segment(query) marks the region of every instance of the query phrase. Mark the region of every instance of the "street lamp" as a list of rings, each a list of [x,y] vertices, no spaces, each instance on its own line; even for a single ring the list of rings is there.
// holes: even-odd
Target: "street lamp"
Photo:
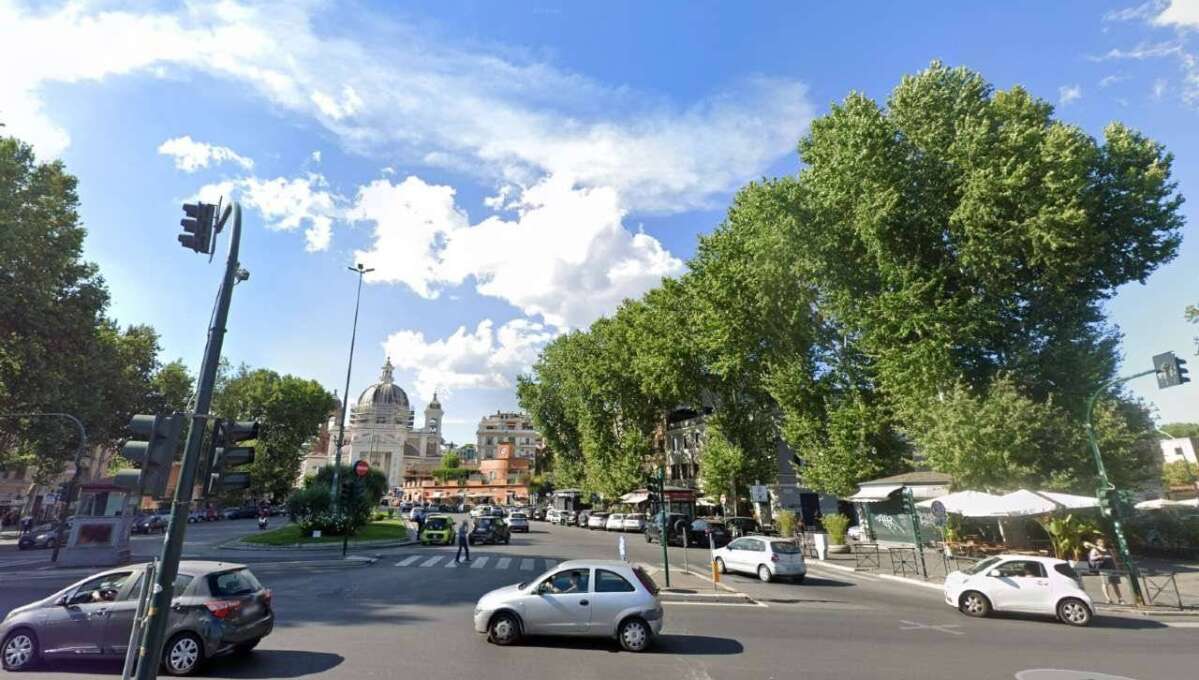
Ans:
[[[351,374],[361,292],[364,274],[374,271],[374,268],[367,268],[359,262],[355,267],[348,267],[347,269],[358,274],[358,281],[354,316],[345,385],[335,450],[335,460],[331,490],[332,503],[335,517],[339,515],[339,474],[341,462],[341,452],[344,440],[345,420],[347,416],[350,378]]]

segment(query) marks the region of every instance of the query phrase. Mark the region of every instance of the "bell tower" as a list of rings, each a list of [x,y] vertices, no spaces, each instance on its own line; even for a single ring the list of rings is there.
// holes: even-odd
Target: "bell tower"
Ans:
[[[433,398],[425,409],[424,414],[425,419],[424,424],[424,429],[432,433],[441,434],[441,430],[443,411],[438,399],[436,391]]]

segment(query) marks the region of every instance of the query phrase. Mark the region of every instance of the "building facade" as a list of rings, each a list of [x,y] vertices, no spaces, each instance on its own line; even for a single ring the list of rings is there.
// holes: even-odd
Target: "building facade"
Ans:
[[[400,497],[405,501],[476,505],[491,504],[509,505],[529,503],[529,484],[531,477],[532,460],[516,456],[514,446],[510,443],[498,444],[495,457],[479,461],[477,465],[465,463],[461,468],[469,473],[465,480],[438,480],[433,477],[431,469],[414,466],[406,477]]]
[[[533,427],[530,416],[524,413],[498,411],[482,418],[478,426],[476,448],[480,461],[496,458],[501,444],[512,444],[512,457],[530,460],[535,460],[539,450],[544,446],[544,439]]]

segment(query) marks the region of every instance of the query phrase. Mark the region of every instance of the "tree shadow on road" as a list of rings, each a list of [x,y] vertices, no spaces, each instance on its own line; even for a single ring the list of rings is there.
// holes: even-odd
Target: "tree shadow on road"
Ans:
[[[644,653],[651,654],[667,654],[697,656],[719,656],[741,654],[744,650],[741,643],[733,639],[699,635],[663,634],[654,638],[654,644]],[[564,649],[595,650],[614,652],[623,651],[614,639],[587,637],[542,637],[534,636],[525,639],[522,645],[530,647]]]
[[[248,679],[299,678],[328,671],[339,666],[345,658],[337,654],[299,650],[283,650],[259,649],[247,655],[221,655],[208,660],[195,677],[204,678],[244,678]],[[35,670],[42,672],[60,673],[64,672],[95,675],[121,675],[124,664],[118,660],[61,660],[41,663]]]

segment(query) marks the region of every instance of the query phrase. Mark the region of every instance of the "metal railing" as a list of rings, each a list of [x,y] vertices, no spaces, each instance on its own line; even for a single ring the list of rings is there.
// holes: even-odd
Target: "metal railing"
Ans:
[[[881,570],[881,556],[879,546],[875,543],[852,544],[851,551],[855,559],[855,570]]]
[[[892,547],[888,549],[888,554],[890,558],[892,575],[908,577],[909,573],[916,576],[920,576],[916,552],[916,548],[896,547]]]

